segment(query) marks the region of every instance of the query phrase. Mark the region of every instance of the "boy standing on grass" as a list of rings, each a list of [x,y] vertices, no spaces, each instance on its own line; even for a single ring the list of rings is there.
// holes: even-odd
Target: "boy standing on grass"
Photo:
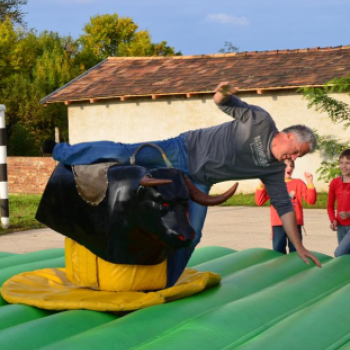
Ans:
[[[333,231],[337,231],[338,241],[338,246],[335,252],[335,257],[347,254],[350,254],[350,149],[342,151],[339,158],[339,165],[342,175],[332,180],[330,184],[327,209],[331,224],[330,226]],[[335,201],[338,203],[335,209]]]
[[[315,204],[317,198],[317,194],[313,182],[313,175],[309,173],[305,173],[305,178],[307,185],[300,179],[293,179],[292,174],[296,165],[292,159],[287,159],[285,162],[286,166],[285,173],[285,180],[288,192],[292,202],[295,211],[300,238],[302,238],[301,228],[303,225],[303,213],[302,200],[304,199],[307,204]],[[296,250],[283,228],[282,223],[275,208],[271,205],[270,211],[272,231],[273,249],[284,254],[288,253],[286,250],[287,244],[289,249],[289,253],[297,251]],[[270,199],[263,184],[261,182],[255,193],[255,203],[260,206]]]

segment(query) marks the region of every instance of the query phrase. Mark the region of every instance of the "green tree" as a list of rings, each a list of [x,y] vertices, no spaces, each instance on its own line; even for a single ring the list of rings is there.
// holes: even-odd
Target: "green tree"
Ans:
[[[35,138],[33,134],[24,126],[19,123],[12,128],[12,132],[8,144],[8,153],[13,156],[24,156],[22,155],[31,156],[39,156],[40,154],[38,149],[35,143]]]
[[[31,71],[35,64],[36,58],[36,54],[35,50],[36,38],[35,34],[31,31],[27,32],[24,28],[20,27],[15,28],[11,21],[8,17],[5,21],[0,23],[0,50],[1,54],[0,63],[0,99],[1,103],[6,105],[7,111],[6,110],[7,128],[8,136],[10,135],[12,127],[19,123],[21,118],[19,111],[26,102],[27,92],[31,79]]]
[[[340,78],[335,78],[327,83],[322,88],[303,88],[302,91],[305,98],[309,101],[308,106],[310,108],[315,108],[316,111],[321,112],[326,112],[334,124],[335,123],[342,123],[345,129],[349,128],[350,124],[350,106],[347,104],[333,97],[337,93],[350,93],[350,75]],[[335,176],[340,176],[340,171],[338,165],[338,157],[342,150],[346,148],[350,148],[350,141],[341,141],[332,135],[318,135],[318,147],[321,152],[323,159],[321,166],[317,171],[319,178],[329,183]]]
[[[3,83],[3,79],[17,72],[26,70],[29,72],[35,61],[36,58],[35,47],[33,51],[33,46],[35,45],[36,37],[33,31],[27,31],[22,27],[15,28],[9,17],[0,23],[0,82]]]
[[[33,72],[32,83],[29,88],[29,97],[27,103],[27,109],[31,110],[31,114],[26,114],[24,109],[22,113],[22,120],[31,131],[35,131],[37,144],[48,138],[54,138],[54,131],[55,127],[59,127],[62,139],[68,141],[67,109],[65,105],[61,104],[51,104],[47,106],[43,106],[40,102],[42,98],[70,81],[82,73],[85,69],[77,57],[78,51],[78,45],[70,36],[61,38],[57,33],[49,32],[43,32],[38,37],[39,46],[38,49],[39,53],[37,57],[35,66],[32,71]]]
[[[27,4],[27,0],[0,0],[0,22],[4,22],[8,17],[13,23],[22,24],[23,24],[23,17],[25,13],[21,11],[21,6],[23,6]]]
[[[181,55],[180,52],[175,53],[174,48],[168,46],[166,40],[159,43],[152,43],[150,35],[148,31],[138,30],[138,26],[134,23],[132,19],[128,17],[120,17],[116,14],[98,15],[90,18],[90,22],[85,25],[84,30],[85,34],[82,34],[78,40],[81,45],[81,52],[80,54],[81,60],[87,66],[91,66],[108,57],[129,56],[162,56]]]
[[[64,138],[67,139],[67,116],[66,105],[51,105],[47,107],[40,104],[40,99],[71,80],[84,71],[85,67],[78,61],[77,56],[79,45],[70,37],[61,38],[57,33],[49,32],[44,32],[38,35],[33,31],[27,31],[19,27],[15,28],[8,18],[6,22],[0,23],[0,49],[2,53],[0,61],[0,77],[1,81],[0,98],[1,103],[6,105],[7,132],[9,142],[14,140],[12,134],[16,125],[20,124],[22,129],[26,129],[27,135],[31,135],[38,151],[43,141],[48,138],[54,138],[54,127],[59,126]],[[34,153],[27,148],[28,152],[22,155],[30,155]],[[15,149],[9,145],[9,155]],[[24,146],[21,150],[26,150]]]

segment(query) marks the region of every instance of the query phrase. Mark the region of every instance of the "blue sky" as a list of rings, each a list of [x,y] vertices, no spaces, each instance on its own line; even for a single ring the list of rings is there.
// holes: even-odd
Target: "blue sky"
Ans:
[[[82,34],[84,25],[89,22],[91,16],[99,14],[116,13],[120,16],[131,17],[141,30],[149,30],[153,42],[167,41],[169,45],[186,55],[210,54],[217,53],[224,45],[225,41],[230,42],[241,51],[256,51],[307,48],[346,45],[350,44],[349,26],[350,0],[203,0],[57,0],[28,0],[28,4],[22,8],[27,14],[25,18],[29,28],[34,28],[39,32],[46,30],[58,32],[62,35],[71,35],[76,39]]]

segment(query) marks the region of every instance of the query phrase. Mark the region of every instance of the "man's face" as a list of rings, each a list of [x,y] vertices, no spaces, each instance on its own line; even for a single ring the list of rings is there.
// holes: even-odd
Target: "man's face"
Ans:
[[[309,152],[309,147],[308,143],[301,143],[296,140],[294,133],[290,133],[286,134],[282,133],[281,137],[278,142],[275,149],[274,154],[275,158],[280,161],[283,161],[287,159],[292,159],[293,161],[297,158],[303,156]]]
[[[343,176],[347,176],[350,177],[350,159],[349,159],[346,157],[342,157],[339,161],[339,165],[341,172]]]

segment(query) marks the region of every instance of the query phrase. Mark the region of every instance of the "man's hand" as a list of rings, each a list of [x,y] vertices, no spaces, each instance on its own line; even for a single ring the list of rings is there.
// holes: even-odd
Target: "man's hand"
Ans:
[[[298,255],[308,266],[309,262],[307,258],[311,259],[318,267],[322,267],[321,263],[320,262],[317,257],[316,257],[309,251],[303,247],[300,247],[297,251]]]
[[[237,87],[233,87],[227,82],[222,82],[216,87],[215,92],[218,93],[218,92],[220,93],[224,96],[228,96],[234,94],[239,90]]]
[[[322,267],[320,261],[310,252],[303,246],[299,233],[297,224],[296,219],[295,212],[291,211],[284,214],[280,217],[285,231],[295,247],[298,254],[303,261],[307,264],[309,264],[308,258],[312,260],[318,267]]]
[[[221,82],[216,88],[215,90],[214,101],[217,104],[219,104],[223,102],[227,97],[232,95],[236,93],[239,89],[235,87],[233,87],[227,82]]]
[[[335,220],[331,222],[330,227],[333,231],[336,231],[337,229],[338,224],[336,220]]]

